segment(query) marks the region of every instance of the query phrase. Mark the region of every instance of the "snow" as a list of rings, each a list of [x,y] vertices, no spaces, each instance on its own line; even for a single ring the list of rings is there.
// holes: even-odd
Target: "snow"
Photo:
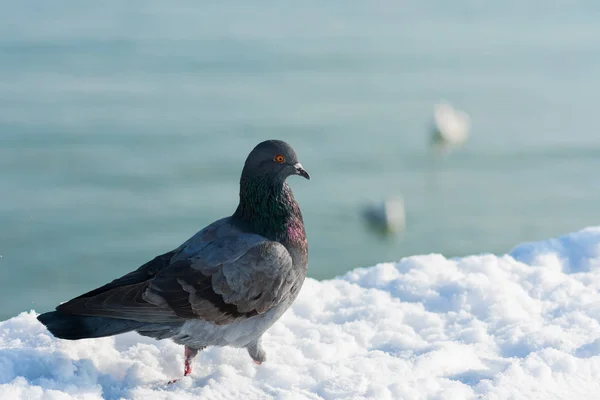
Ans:
[[[257,367],[243,349],[210,348],[200,353],[195,362],[193,374],[170,386],[165,382],[182,374],[183,348],[169,341],[157,341],[131,333],[109,338],[73,342],[54,339],[36,319],[36,312],[27,312],[0,323],[0,399],[195,399],[511,399],[597,399],[600,387],[600,226],[547,241],[520,245],[508,255],[496,256],[487,254],[451,260],[434,254],[406,258],[400,261],[355,270],[338,279],[323,281],[307,280],[295,305],[265,334],[264,343],[269,360]]]

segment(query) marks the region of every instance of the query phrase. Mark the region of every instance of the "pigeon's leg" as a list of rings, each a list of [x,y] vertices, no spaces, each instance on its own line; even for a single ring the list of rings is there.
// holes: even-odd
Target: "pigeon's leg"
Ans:
[[[186,346],[185,345],[185,349],[184,372],[184,376],[189,376],[192,372],[192,363],[198,352],[204,349],[204,347],[197,349]],[[172,384],[178,381],[180,379],[176,379],[169,381],[168,384]]]
[[[192,362],[194,358],[195,358],[200,349],[196,349],[185,346],[185,351],[184,372],[184,376],[190,375],[192,371]]]
[[[262,362],[266,361],[266,353],[262,347],[261,340],[261,336],[254,341],[249,343],[246,347],[249,354],[256,364],[258,365],[262,364]]]

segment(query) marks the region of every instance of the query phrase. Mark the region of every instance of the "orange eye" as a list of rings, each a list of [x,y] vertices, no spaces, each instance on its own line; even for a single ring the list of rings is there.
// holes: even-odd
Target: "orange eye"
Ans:
[[[278,163],[283,163],[285,161],[285,157],[282,155],[277,155],[274,157],[274,161]]]

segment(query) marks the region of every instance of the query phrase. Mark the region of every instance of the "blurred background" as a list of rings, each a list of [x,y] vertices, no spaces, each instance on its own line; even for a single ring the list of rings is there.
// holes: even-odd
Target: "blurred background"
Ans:
[[[205,225],[234,211],[237,201],[238,180],[245,157],[256,143],[273,137],[290,142],[313,180],[289,179],[303,211],[310,244],[309,276],[319,279],[330,278],[356,267],[432,252],[451,257],[487,252],[504,253],[520,242],[543,239],[599,223],[600,172],[600,4],[596,1],[394,1],[251,1],[204,2],[36,0],[3,2],[0,22],[0,318],[35,308],[39,313],[138,267],[158,254],[174,248]],[[432,152],[429,145],[433,106],[442,98],[471,115],[471,133],[465,145],[449,153]],[[366,228],[359,211],[364,204],[391,195],[401,195],[406,209],[406,230],[400,235],[382,237]]]

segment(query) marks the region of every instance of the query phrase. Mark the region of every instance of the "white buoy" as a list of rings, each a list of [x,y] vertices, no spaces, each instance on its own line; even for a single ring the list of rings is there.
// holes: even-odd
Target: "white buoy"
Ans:
[[[454,109],[450,104],[445,103],[435,104],[434,113],[432,135],[432,145],[436,147],[446,148],[451,147],[457,147],[464,144],[468,137],[470,129],[470,117],[466,112]]]
[[[364,219],[371,227],[383,233],[393,233],[403,231],[405,227],[405,209],[403,200],[398,197],[389,197],[377,203],[368,204],[363,208],[362,213]]]

